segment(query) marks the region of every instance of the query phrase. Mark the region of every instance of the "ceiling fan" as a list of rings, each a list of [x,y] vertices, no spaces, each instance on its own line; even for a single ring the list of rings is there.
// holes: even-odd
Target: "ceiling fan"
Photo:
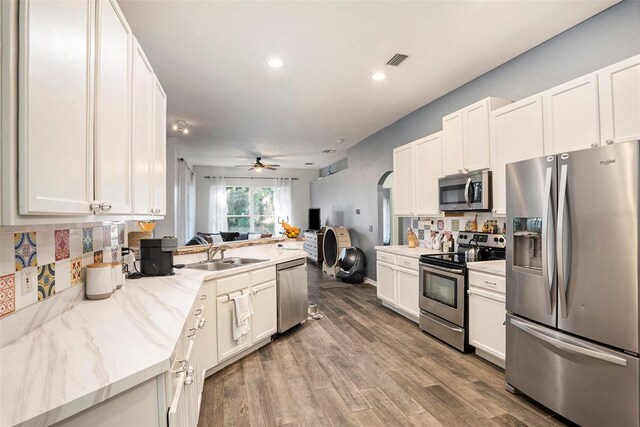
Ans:
[[[263,164],[261,161],[262,157],[256,157],[256,162],[252,164],[244,165],[236,165],[235,167],[239,168],[243,168],[248,167],[250,171],[255,170],[256,172],[260,172],[264,169],[273,170],[277,170],[277,168],[281,166],[277,164]]]

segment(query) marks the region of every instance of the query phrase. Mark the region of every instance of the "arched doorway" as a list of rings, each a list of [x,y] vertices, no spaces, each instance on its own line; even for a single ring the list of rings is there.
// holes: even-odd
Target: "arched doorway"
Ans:
[[[390,246],[397,243],[397,239],[395,227],[393,227],[393,200],[392,196],[393,178],[393,171],[386,171],[381,177],[378,182],[378,245]]]

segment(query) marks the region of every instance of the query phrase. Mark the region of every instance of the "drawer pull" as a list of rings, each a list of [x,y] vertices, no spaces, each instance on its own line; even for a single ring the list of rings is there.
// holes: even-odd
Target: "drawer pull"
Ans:
[[[198,315],[202,314],[202,309],[198,309],[194,311],[194,316],[198,316]]]
[[[208,295],[205,294],[201,295],[200,300],[206,300],[207,296]]]
[[[488,281],[485,280],[485,284],[486,284],[491,287],[496,287],[497,285],[497,283],[496,282],[492,282]]]
[[[198,325],[198,328],[203,329],[206,323],[206,319],[201,319]]]
[[[191,333],[186,336],[189,338],[190,338],[196,335],[197,329],[195,328],[191,328],[189,330],[190,332]]]

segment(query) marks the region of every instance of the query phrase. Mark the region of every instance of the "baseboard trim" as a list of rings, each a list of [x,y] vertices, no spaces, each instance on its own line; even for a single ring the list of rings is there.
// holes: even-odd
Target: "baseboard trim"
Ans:
[[[370,278],[366,277],[364,278],[364,282],[369,284],[375,287],[377,287],[377,281],[374,280]]]

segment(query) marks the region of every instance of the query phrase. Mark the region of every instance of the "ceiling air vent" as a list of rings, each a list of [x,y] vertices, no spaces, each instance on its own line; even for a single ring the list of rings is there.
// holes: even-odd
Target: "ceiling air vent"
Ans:
[[[393,66],[398,66],[404,61],[408,58],[408,55],[402,54],[396,54],[385,64]]]
[[[335,153],[336,151],[337,150],[330,149],[326,149],[321,152],[323,153],[328,154],[332,153]]]

